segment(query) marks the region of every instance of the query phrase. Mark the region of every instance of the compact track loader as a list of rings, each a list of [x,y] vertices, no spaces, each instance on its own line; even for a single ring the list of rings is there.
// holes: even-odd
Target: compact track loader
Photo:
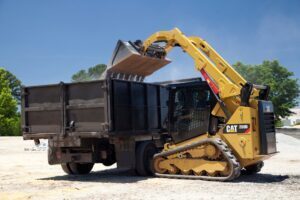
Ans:
[[[274,109],[272,103],[268,98],[270,87],[263,85],[258,85],[248,82],[227,63],[207,42],[198,37],[187,37],[178,28],[172,30],[157,32],[144,41],[119,41],[102,79],[97,81],[73,83],[62,83],[50,85],[23,87],[22,92],[22,118],[23,138],[33,140],[38,144],[40,139],[48,139],[48,164],[60,164],[67,174],[85,174],[91,171],[95,163],[101,163],[106,166],[116,163],[118,168],[131,170],[142,176],[154,175],[161,177],[227,181],[232,180],[240,176],[241,170],[249,174],[259,172],[263,165],[263,161],[276,153],[276,144],[274,118]],[[203,78],[198,78],[152,83],[145,83],[144,79],[171,62],[166,56],[175,47],[179,47],[194,60],[196,69],[201,73]]]
[[[242,168],[247,173],[259,172],[263,165],[263,161],[276,153],[276,145],[273,107],[272,102],[268,101],[269,86],[252,84],[248,82],[236,71],[204,40],[198,37],[186,37],[178,28],[168,31],[156,32],[144,41],[126,42],[119,41],[107,73],[114,77],[135,78],[142,80],[170,62],[165,56],[175,47],[179,47],[194,60],[196,69],[200,72],[208,84],[213,96],[211,101],[215,101],[210,112],[199,111],[200,106],[196,105],[200,94],[187,88],[179,88],[171,94],[169,116],[169,130],[170,140],[165,143],[162,151],[154,155],[153,162],[153,167],[156,175],[162,177],[169,177],[225,181],[239,177]],[[202,122],[201,126],[209,126],[208,132],[203,131],[199,125],[199,118],[208,118],[207,124]]]

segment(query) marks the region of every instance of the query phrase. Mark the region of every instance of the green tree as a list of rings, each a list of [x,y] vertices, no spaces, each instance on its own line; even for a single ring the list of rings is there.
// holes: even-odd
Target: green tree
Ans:
[[[275,114],[276,122],[283,118],[292,114],[292,112],[290,109],[298,105],[298,99],[300,90],[299,89],[298,79],[293,78],[293,72],[288,71],[286,67],[281,66],[278,61],[263,61],[263,63],[259,65],[248,65],[238,62],[232,66],[247,80],[252,83],[268,85],[271,87],[270,96],[269,96],[274,105]]]
[[[89,68],[86,70],[81,70],[76,73],[72,76],[72,82],[79,82],[95,80],[101,79],[100,78],[102,74],[105,70],[107,66],[104,64],[98,64],[94,66]]]
[[[3,75],[4,77],[8,82],[8,84],[11,90],[11,92],[14,98],[17,100],[18,104],[20,104],[21,100],[21,81],[14,75],[9,71],[7,70],[1,70],[0,73],[0,75]]]
[[[0,134],[1,136],[16,135],[20,135],[21,131],[20,126],[20,116],[17,110],[17,101],[12,94],[12,91],[10,87],[10,83],[8,79],[6,78],[10,75],[6,74],[8,73],[4,68],[0,68]]]

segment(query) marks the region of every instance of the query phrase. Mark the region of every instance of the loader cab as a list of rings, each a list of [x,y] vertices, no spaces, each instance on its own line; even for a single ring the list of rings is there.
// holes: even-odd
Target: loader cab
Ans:
[[[196,79],[187,82],[170,84],[169,87],[169,116],[168,131],[171,136],[173,141],[177,143],[181,142],[208,132],[210,124],[211,110],[216,103],[216,101],[207,83],[200,79]]]

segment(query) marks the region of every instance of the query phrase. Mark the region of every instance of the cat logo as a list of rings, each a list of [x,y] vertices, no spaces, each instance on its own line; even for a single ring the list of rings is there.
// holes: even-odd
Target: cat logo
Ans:
[[[224,127],[223,132],[226,133],[249,133],[250,131],[250,124],[228,124]]]
[[[237,132],[237,129],[238,125],[227,125],[226,128],[226,132],[228,133]]]

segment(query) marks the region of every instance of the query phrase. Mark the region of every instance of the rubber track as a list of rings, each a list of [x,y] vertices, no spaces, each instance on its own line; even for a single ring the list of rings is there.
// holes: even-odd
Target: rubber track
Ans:
[[[154,159],[158,157],[163,157],[168,156],[173,154],[200,146],[209,143],[214,144],[220,151],[227,160],[230,166],[231,171],[229,175],[225,177],[201,176],[191,175],[181,175],[165,174],[155,173],[156,176],[160,177],[169,178],[190,179],[194,179],[212,181],[229,181],[234,179],[240,176],[241,170],[240,164],[239,163],[229,147],[228,147],[226,143],[221,140],[222,139],[216,138],[218,139],[207,139],[188,145],[176,148],[165,152],[159,153],[154,155]]]

